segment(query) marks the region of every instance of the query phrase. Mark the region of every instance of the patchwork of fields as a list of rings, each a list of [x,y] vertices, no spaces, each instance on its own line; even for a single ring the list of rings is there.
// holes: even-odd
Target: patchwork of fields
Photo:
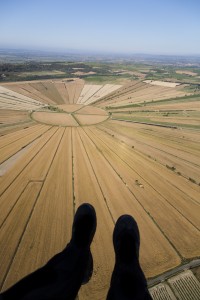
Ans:
[[[46,81],[15,83],[9,83],[0,88],[0,203],[1,207],[0,222],[0,259],[1,271],[0,275],[1,289],[5,289],[24,276],[42,265],[57,252],[62,250],[70,238],[74,212],[81,203],[88,202],[94,205],[97,213],[98,225],[92,248],[94,259],[94,274],[89,284],[81,288],[78,299],[104,299],[107,292],[114,263],[114,253],[112,243],[112,234],[115,223],[119,216],[127,213],[133,215],[138,223],[141,235],[141,245],[140,260],[146,276],[152,278],[194,259],[200,257],[200,159],[200,131],[194,120],[194,113],[198,124],[200,98],[185,92],[182,86],[169,87],[141,82],[133,82],[125,86],[103,85],[85,85],[83,80],[78,79],[73,81]],[[164,115],[156,115],[157,111],[171,112],[173,104],[180,112],[184,111],[189,116],[177,125],[177,115],[172,115],[166,126],[162,126]],[[144,115],[147,105],[143,108],[144,101],[149,102],[148,115]],[[196,106],[192,106],[193,114],[186,110],[195,102]],[[127,107],[131,103],[138,106]],[[192,126],[181,126],[185,124]]]

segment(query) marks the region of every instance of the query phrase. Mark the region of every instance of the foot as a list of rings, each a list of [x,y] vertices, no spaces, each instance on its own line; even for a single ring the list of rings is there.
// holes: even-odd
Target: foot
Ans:
[[[77,247],[82,248],[89,248],[93,239],[96,229],[97,224],[95,211],[92,205],[86,203],[79,206],[79,207],[76,212],[72,228],[72,234],[71,243],[75,244]]]
[[[116,300],[121,299],[125,300],[138,299],[145,299],[145,295],[148,295],[147,283],[143,272],[140,266],[139,262],[139,258],[140,236],[138,227],[136,222],[132,216],[128,215],[122,215],[118,220],[115,226],[113,237],[113,241],[115,253],[116,260],[114,269],[111,280],[111,284],[110,289],[108,293],[107,300]]]
[[[75,214],[73,223],[72,228],[72,235],[70,243],[66,247],[63,251],[51,259],[48,265],[56,266],[56,269],[61,270],[67,270],[67,274],[72,274],[76,277],[79,269],[84,270],[84,274],[82,275],[81,284],[86,284],[90,279],[92,275],[93,271],[93,260],[90,248],[96,229],[97,224],[95,211],[92,205],[85,203],[79,206]]]
[[[72,228],[72,238],[70,243],[77,246],[78,248],[89,251],[88,261],[82,284],[86,284],[90,279],[92,275],[93,271],[93,260],[92,255],[90,250],[90,246],[94,236],[96,229],[97,224],[96,215],[95,211],[92,205],[86,203],[79,206],[79,207],[76,212]]]
[[[138,226],[136,222],[131,215],[122,215],[118,220],[115,226],[114,232],[113,235],[113,241],[116,258],[116,262],[120,264],[124,264],[127,265],[131,263],[132,261],[139,260],[140,235],[139,232]]]

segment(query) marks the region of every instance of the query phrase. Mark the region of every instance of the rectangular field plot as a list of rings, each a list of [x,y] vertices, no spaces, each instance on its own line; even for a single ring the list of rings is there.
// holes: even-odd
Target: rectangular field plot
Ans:
[[[87,103],[88,100],[101,89],[102,86],[100,85],[85,85],[77,102],[78,103],[83,104]]]
[[[101,86],[101,87],[96,93],[85,101],[85,105],[86,103],[87,105],[97,101],[101,98],[119,89],[120,87],[121,89],[121,85],[117,85],[107,84],[103,86]]]
[[[118,139],[122,140],[127,144],[132,147],[132,146],[142,153],[155,161],[155,160],[176,173],[187,178],[193,178],[198,183],[200,183],[200,164],[199,162],[200,148],[199,144],[200,138],[198,131],[193,131],[185,129],[180,130],[151,126],[143,124],[137,124],[113,121],[108,123],[104,124],[104,129],[111,135],[115,135]],[[177,177],[176,181],[178,181]]]
[[[150,289],[149,290],[150,293],[153,299],[154,300],[175,300],[177,299],[172,291],[169,286],[165,283],[162,283]]]
[[[199,282],[192,272],[188,270],[181,274],[169,279],[168,282],[172,288],[178,299],[183,300],[199,300],[200,298],[200,284]]]
[[[144,82],[134,82],[125,87],[122,88],[115,92],[111,95],[105,96],[102,100],[100,99],[98,103],[101,106],[115,107],[129,105],[137,104],[138,105],[155,101],[162,99],[166,99],[179,97],[187,95],[190,95],[190,93],[185,93],[187,92],[183,91],[183,87],[179,87],[179,86],[173,88],[169,87],[152,85]]]
[[[9,124],[16,124],[30,122],[30,118],[28,112],[26,111],[18,111],[6,110],[0,109],[0,128],[3,124],[5,126]]]
[[[0,109],[4,109],[21,110],[31,110],[39,108],[45,105],[34,99],[27,97],[2,86],[0,86]]]

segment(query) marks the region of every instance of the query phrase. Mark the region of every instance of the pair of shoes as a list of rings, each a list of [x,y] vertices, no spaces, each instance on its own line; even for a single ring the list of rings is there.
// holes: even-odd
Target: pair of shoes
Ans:
[[[107,300],[111,300],[152,299],[147,288],[147,282],[144,274],[140,266],[139,259],[140,237],[139,231],[137,223],[131,215],[123,215],[117,220],[113,234],[113,242],[115,253],[115,265],[111,280],[110,288],[107,296]],[[78,209],[75,215],[72,231],[72,236],[71,243],[76,244],[78,248],[87,249],[89,252],[88,261],[86,270],[82,284],[87,283],[91,278],[93,270],[93,262],[90,250],[90,246],[96,230],[96,214],[94,208],[89,204],[83,204]]]
[[[139,255],[140,239],[139,230],[136,222],[131,215],[122,215],[118,220],[115,226],[113,237],[113,241],[116,258],[116,264],[123,268],[131,267],[134,262],[139,260]],[[71,243],[76,245],[80,248],[87,248],[90,254],[89,255],[88,267],[84,279],[84,283],[88,282],[92,274],[93,268],[93,263],[92,256],[90,250],[90,246],[96,230],[96,216],[95,209],[89,204],[86,203],[79,206],[75,215],[73,224],[72,229],[72,236]]]

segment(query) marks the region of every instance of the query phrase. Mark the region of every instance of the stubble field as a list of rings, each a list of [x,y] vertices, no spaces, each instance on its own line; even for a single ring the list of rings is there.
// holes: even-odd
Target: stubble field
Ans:
[[[81,288],[78,299],[105,299],[114,265],[114,253],[112,243],[112,234],[115,222],[121,214],[132,214],[138,223],[141,235],[140,261],[146,276],[151,278],[200,256],[200,202],[199,198],[200,186],[200,134],[192,115],[188,114],[186,126],[175,125],[177,116],[173,115],[166,123],[174,126],[162,126],[164,116],[156,114],[157,107],[166,111],[167,101],[160,101],[175,97],[181,112],[182,98],[185,94],[180,86],[169,87],[141,82],[134,82],[124,86],[104,85],[87,85],[81,80],[63,81],[43,81],[6,84],[0,90],[0,165],[1,169],[0,184],[0,203],[1,207],[0,222],[0,259],[1,271],[0,275],[1,289],[5,289],[27,274],[46,263],[50,257],[62,250],[70,239],[73,216],[78,206],[85,202],[91,203],[96,209],[98,221],[97,231],[92,246],[94,261],[94,274],[89,284]],[[144,121],[144,112],[140,112],[140,119],[137,111],[147,107],[149,101],[149,115]],[[168,100],[170,107],[174,105],[173,100]],[[198,110],[194,109],[198,123]],[[184,104],[189,106],[189,100],[185,99]],[[138,104],[130,109],[127,105]],[[198,107],[199,101],[198,95],[196,101]],[[47,109],[47,104],[51,106],[51,110]]]

